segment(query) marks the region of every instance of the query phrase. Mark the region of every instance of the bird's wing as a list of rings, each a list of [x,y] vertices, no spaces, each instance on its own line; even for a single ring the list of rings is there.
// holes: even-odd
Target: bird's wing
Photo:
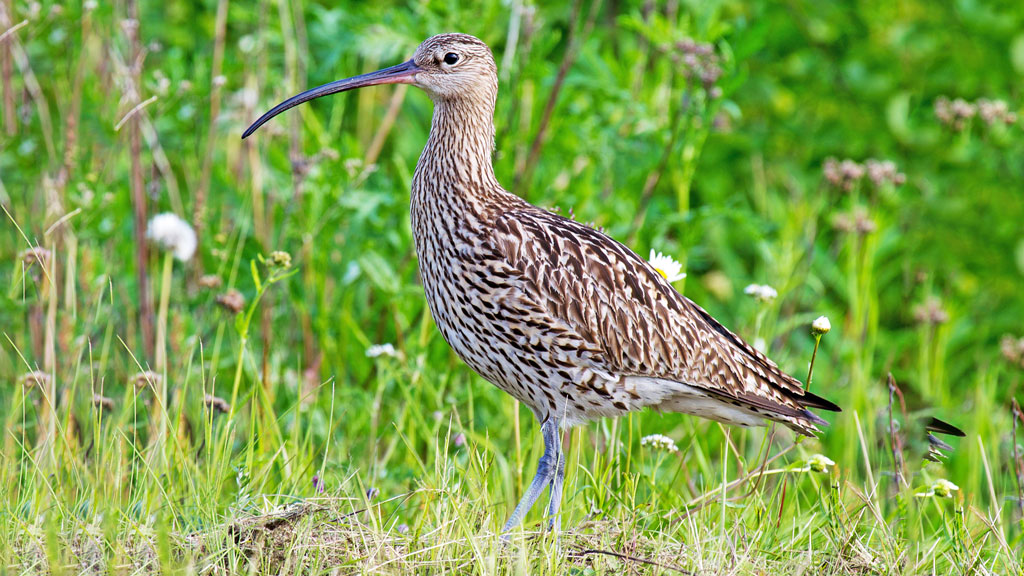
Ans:
[[[781,371],[775,363],[716,321],[708,313],[675,290],[661,274],[628,248],[598,231],[569,219],[531,207],[509,210],[496,218],[492,234],[493,246],[520,275],[528,295],[549,314],[568,325],[593,348],[603,350],[594,360],[604,364],[595,368],[621,376],[639,376],[671,380],[698,387],[727,401],[738,401],[762,414],[823,422],[804,408],[840,409],[830,402],[804,391],[800,382]]]

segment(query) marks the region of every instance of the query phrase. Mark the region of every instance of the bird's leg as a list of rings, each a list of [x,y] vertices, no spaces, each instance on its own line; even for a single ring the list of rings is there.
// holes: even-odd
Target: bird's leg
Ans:
[[[561,457],[561,450],[558,431],[558,423],[553,419],[549,419],[542,423],[541,429],[544,439],[545,451],[539,461],[537,471],[530,485],[503,528],[502,533],[506,534],[521,522],[540,495],[549,484],[552,486],[552,506],[556,512],[558,507],[554,502],[556,489],[554,485],[557,481],[557,495],[560,500],[561,488],[561,475],[558,470],[565,467]]]
[[[559,513],[561,501],[565,468],[565,461],[562,449],[561,436],[558,431],[558,427],[555,423],[552,435],[545,434],[546,454],[551,453],[555,456],[554,470],[551,480],[550,500],[547,510],[547,515],[549,519],[549,529],[557,534],[560,530],[560,517]]]

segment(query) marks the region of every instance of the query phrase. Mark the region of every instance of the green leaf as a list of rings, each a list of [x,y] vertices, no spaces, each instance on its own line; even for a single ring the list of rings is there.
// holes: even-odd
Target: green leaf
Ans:
[[[255,260],[250,260],[250,266],[251,272],[258,295],[263,292],[263,287],[257,265]]]

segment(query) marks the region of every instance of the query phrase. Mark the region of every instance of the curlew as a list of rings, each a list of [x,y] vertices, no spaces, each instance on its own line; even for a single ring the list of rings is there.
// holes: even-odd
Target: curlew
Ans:
[[[421,43],[410,61],[379,71],[332,82],[291,97],[264,114],[243,133],[244,139],[277,114],[315,98],[373,85],[405,83],[424,89],[434,103],[431,129],[412,180],[411,219],[422,283],[430,311],[441,334],[461,359],[484,378],[529,407],[540,424],[545,448],[534,477],[503,529],[506,533],[518,524],[546,488],[550,487],[549,526],[557,532],[564,470],[560,430],[601,417],[613,417],[646,408],[690,414],[745,428],[778,421],[802,435],[813,435],[824,422],[808,408],[838,411],[840,407],[803,389],[803,385],[680,293],[654,268],[623,244],[588,226],[541,209],[504,190],[495,177],[491,158],[494,147],[494,112],[498,89],[495,61],[487,45],[471,35],[452,33],[434,36]]]

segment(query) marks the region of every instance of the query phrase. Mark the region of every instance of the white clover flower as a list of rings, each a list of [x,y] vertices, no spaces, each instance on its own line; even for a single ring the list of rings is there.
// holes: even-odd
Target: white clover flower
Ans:
[[[654,434],[643,437],[640,442],[643,447],[649,446],[654,449],[659,450],[663,450],[670,453],[674,453],[678,451],[678,449],[674,441],[669,437],[659,434]]]
[[[836,463],[826,456],[820,454],[816,454],[807,459],[807,467],[812,471],[822,473],[828,473],[828,466],[834,466]]]
[[[821,316],[814,320],[811,327],[812,335],[819,336],[828,333],[831,329],[831,325],[829,319],[825,316]]]
[[[649,262],[653,268],[671,283],[684,279],[687,274],[682,272],[682,265],[670,256],[663,254],[652,249],[650,253]]]
[[[751,284],[745,288],[744,293],[753,297],[760,302],[770,302],[777,298],[778,295],[776,290],[770,286],[767,285]]]
[[[393,345],[389,343],[379,344],[370,346],[366,351],[366,356],[370,358],[376,358],[382,356],[397,357],[397,353]]]
[[[959,491],[959,487],[947,479],[938,479],[931,485],[930,490],[936,495],[945,498],[952,498],[953,492]]]
[[[197,238],[195,232],[189,224],[173,213],[163,213],[155,216],[149,221],[147,232],[147,238],[161,246],[162,249],[172,251],[175,257],[182,262],[187,262],[195,253],[197,246]]]

